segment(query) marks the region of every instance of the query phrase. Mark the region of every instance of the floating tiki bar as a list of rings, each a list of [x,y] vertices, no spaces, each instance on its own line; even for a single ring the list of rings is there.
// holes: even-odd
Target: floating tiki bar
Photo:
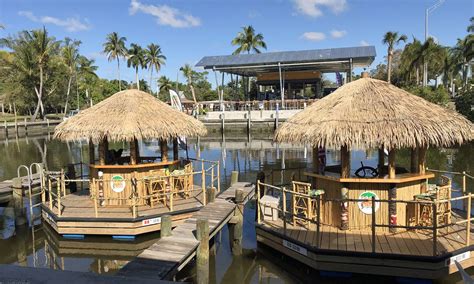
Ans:
[[[444,237],[460,238],[449,235],[452,230],[447,227],[470,224],[470,214],[466,213],[463,221],[451,211],[451,180],[443,176],[432,185],[427,182],[436,176],[426,170],[426,156],[428,147],[450,147],[472,140],[473,124],[457,112],[431,103],[383,81],[371,79],[364,72],[362,78],[342,86],[334,92],[293,116],[278,129],[275,135],[275,141],[313,145],[313,169],[306,172],[308,182],[293,182],[291,189],[259,183],[262,198],[259,202],[257,233],[259,241],[276,248],[290,255],[295,251],[301,254],[297,259],[323,270],[341,270],[334,263],[344,263],[346,271],[359,271],[364,253],[383,254],[385,266],[391,268],[384,272],[375,268],[376,262],[367,259],[367,273],[384,274],[393,269],[406,275],[435,278],[446,272],[444,261],[451,256],[464,251],[470,244],[471,234],[469,229],[464,229],[464,244],[446,247]],[[387,261],[387,254],[397,258],[401,255],[434,257],[429,261],[441,263],[431,266],[429,273],[417,275],[423,265]],[[376,151],[378,159],[377,165],[363,165],[350,154],[355,150]],[[397,153],[398,149],[409,149],[411,154],[409,169],[397,165]],[[340,163],[335,165],[325,165],[325,149],[334,149],[340,153]],[[332,265],[319,258],[312,258],[310,252],[316,249],[321,254],[331,255],[328,260]],[[340,255],[363,253],[351,264]],[[284,199],[281,204],[265,194],[280,191],[279,199]],[[467,259],[464,265],[471,266],[474,262],[469,256],[461,256]],[[268,213],[275,210],[283,213],[278,218]],[[456,268],[448,261],[449,271]],[[470,194],[459,198],[470,200]],[[335,249],[339,256],[333,255]],[[282,240],[282,245],[275,245]]]
[[[158,229],[162,213],[171,213],[176,220],[181,215],[197,209],[205,203],[204,189],[198,191],[194,184],[193,160],[180,160],[178,154],[178,138],[205,135],[206,130],[203,124],[190,116],[176,110],[147,93],[133,89],[120,92],[68,119],[55,128],[54,138],[64,141],[89,141],[89,149],[90,171],[89,176],[90,190],[88,195],[59,193],[58,202],[62,202],[62,206],[50,201],[44,206],[49,212],[51,219],[56,221],[53,227],[57,226],[60,233],[113,234],[133,235]],[[161,157],[149,157],[140,153],[140,141],[148,141],[158,139],[161,153]],[[96,228],[66,228],[60,220],[65,216],[79,227],[91,226]],[[121,223],[115,233],[99,227],[116,227],[112,225],[107,226],[106,221]],[[128,146],[128,149],[111,150],[112,143]],[[173,157],[168,156],[168,143],[173,145]],[[92,217],[87,225],[80,224],[83,217]],[[98,158],[95,157],[95,145],[98,145]],[[183,199],[188,199],[185,206],[179,202]],[[199,161],[199,165],[204,170],[204,162]],[[83,213],[78,211],[82,201]]]

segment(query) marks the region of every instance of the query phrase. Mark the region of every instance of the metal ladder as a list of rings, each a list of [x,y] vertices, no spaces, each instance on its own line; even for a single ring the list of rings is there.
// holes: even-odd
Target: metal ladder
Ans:
[[[30,216],[29,220],[29,227],[31,228],[32,240],[32,244],[33,266],[36,267],[38,260],[38,255],[35,244],[36,239],[35,235],[37,231],[41,230],[41,221],[37,225],[36,221],[41,219],[41,212],[39,215],[35,215],[34,208],[42,206],[41,205],[44,200],[44,193],[45,187],[44,179],[43,168],[42,164],[38,163],[33,163],[28,167],[25,165],[20,165],[17,170],[17,177],[21,179],[22,178],[21,173],[23,168],[26,172],[27,182],[28,187],[29,211]],[[40,184],[40,189],[38,193],[33,193],[33,173],[35,169],[35,174],[39,174]],[[41,200],[35,204],[33,202],[33,198],[38,196],[42,196]],[[23,181],[22,184],[23,187]]]

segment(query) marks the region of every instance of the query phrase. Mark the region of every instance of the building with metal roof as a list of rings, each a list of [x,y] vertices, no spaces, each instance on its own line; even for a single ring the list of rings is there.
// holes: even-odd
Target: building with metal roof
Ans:
[[[328,72],[349,72],[356,67],[365,67],[370,65],[375,59],[376,53],[374,46],[360,46],[358,47],[353,47],[322,49],[295,51],[272,52],[253,54],[242,54],[218,56],[204,56],[196,65],[196,66],[232,74],[247,76],[256,76],[261,73],[274,72],[278,72],[282,69],[289,71],[317,70],[323,73]]]

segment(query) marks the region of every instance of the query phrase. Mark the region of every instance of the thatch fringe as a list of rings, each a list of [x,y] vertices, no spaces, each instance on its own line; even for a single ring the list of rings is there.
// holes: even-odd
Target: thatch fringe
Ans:
[[[203,123],[188,115],[174,109],[147,93],[134,89],[119,92],[88,109],[82,111],[78,114],[59,124],[55,129],[54,138],[65,141],[75,141],[87,139],[91,139],[96,143],[107,137],[109,141],[131,141],[135,138],[139,140],[154,139],[163,139],[174,138],[183,136],[188,137],[206,135],[207,131]]]
[[[275,135],[275,140],[279,142],[306,143],[315,146],[324,146],[330,148],[338,148],[345,145],[355,149],[378,148],[384,146],[388,148],[413,148],[417,146],[427,146],[446,147],[472,140],[473,124],[457,112],[429,102],[423,99],[384,81],[368,78],[362,78],[338,88],[335,92],[316,102],[304,110],[293,116],[278,129]]]

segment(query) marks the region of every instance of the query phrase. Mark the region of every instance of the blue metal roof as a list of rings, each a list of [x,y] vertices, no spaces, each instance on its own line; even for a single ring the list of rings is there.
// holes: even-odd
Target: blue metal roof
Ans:
[[[376,54],[375,46],[360,46],[358,47],[351,47],[295,51],[273,52],[254,54],[224,55],[226,56],[207,56],[202,58],[196,65],[196,67],[203,67],[207,69],[227,67],[239,67],[259,65],[263,65],[299,63],[322,62],[344,60],[353,60],[354,67],[370,65],[374,61]]]

